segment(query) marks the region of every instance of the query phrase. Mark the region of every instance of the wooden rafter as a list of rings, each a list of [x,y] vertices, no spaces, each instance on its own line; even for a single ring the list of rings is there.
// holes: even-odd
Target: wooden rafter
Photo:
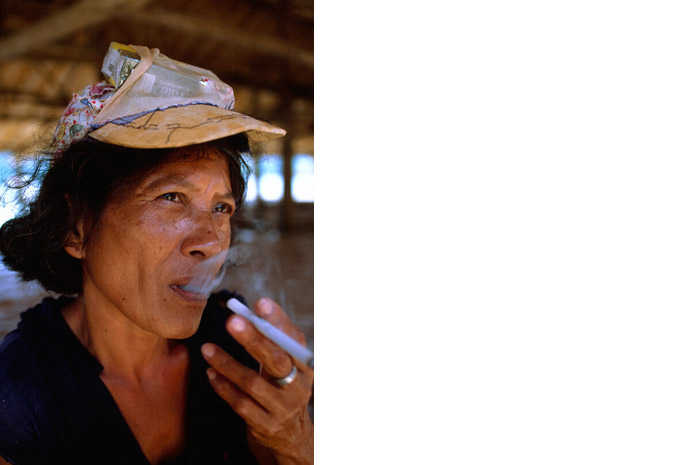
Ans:
[[[0,62],[21,55],[58,40],[76,31],[101,23],[118,12],[128,11],[132,12],[144,8],[151,0],[82,0],[66,8],[51,14],[32,25],[21,30],[15,34],[0,41]],[[89,14],[84,13],[89,10]]]
[[[266,36],[258,36],[236,30],[213,21],[197,18],[181,13],[160,9],[152,9],[140,13],[135,16],[129,16],[128,20],[154,25],[158,25],[187,34],[195,36],[202,36],[222,42],[236,48],[272,55],[290,62],[300,64],[312,69],[314,64],[314,56],[313,52],[296,47],[286,42]]]

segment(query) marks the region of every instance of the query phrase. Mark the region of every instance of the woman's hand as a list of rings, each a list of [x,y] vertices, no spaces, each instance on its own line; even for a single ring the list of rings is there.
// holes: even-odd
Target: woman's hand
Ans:
[[[240,316],[234,315],[226,323],[227,330],[263,367],[261,374],[256,373],[238,362],[214,344],[203,344],[202,353],[211,366],[207,372],[213,388],[247,423],[249,434],[257,443],[269,449],[278,463],[313,463],[313,427],[307,408],[312,393],[313,379],[313,370],[302,364],[296,364],[297,374],[294,380],[283,387],[276,384],[274,379],[286,377],[294,368],[294,360],[284,351],[258,331],[253,325]],[[273,300],[265,298],[257,302],[254,309],[257,314],[305,346],[305,337]],[[255,453],[261,452],[252,444]]]

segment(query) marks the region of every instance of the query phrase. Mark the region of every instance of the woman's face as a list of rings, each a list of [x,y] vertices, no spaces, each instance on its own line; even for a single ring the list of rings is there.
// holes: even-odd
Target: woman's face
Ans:
[[[98,305],[128,324],[132,323],[148,332],[169,338],[183,338],[191,336],[197,328],[208,296],[184,291],[179,287],[190,282],[195,265],[229,247],[231,235],[230,220],[235,208],[227,163],[215,153],[210,156],[180,157],[161,166],[119,199],[108,204],[81,254],[83,262],[83,289],[86,305]],[[187,153],[184,147],[179,153]]]

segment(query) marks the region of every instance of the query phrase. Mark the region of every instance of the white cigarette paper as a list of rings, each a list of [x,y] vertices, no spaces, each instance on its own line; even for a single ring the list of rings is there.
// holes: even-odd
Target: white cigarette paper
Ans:
[[[227,307],[235,313],[243,317],[251,323],[256,329],[298,361],[312,368],[314,363],[314,357],[313,352],[299,343],[264,319],[255,314],[243,304],[234,298],[227,300]]]

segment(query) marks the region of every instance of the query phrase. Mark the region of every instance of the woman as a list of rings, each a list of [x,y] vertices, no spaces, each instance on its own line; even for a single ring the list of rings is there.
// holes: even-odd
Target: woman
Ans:
[[[53,152],[38,195],[25,215],[10,221],[0,229],[0,248],[6,265],[64,297],[48,300],[22,314],[21,323],[0,343],[0,464],[124,464],[313,463],[313,426],[307,411],[314,371],[292,359],[244,319],[227,311],[224,304],[231,292],[210,296],[186,290],[197,264],[229,248],[234,231],[230,223],[244,196],[246,172],[242,154],[249,151],[248,140],[284,135],[283,130],[232,111],[233,90],[208,71],[168,59],[156,49],[112,45],[110,52],[137,52],[138,64],[123,82],[100,83],[76,94],[58,125]],[[260,298],[253,311],[299,341],[304,337],[274,301]]]

